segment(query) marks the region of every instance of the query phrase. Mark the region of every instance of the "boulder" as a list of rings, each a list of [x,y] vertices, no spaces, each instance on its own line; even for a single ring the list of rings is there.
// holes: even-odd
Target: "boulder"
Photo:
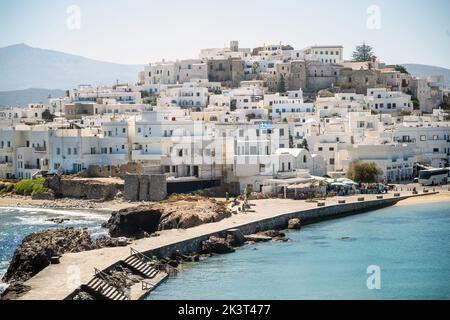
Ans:
[[[126,246],[130,243],[129,239],[125,237],[113,238],[107,235],[103,235],[105,236],[100,236],[96,241],[96,248],[115,247],[121,247]]]
[[[244,245],[245,241],[245,237],[242,232],[238,229],[231,229],[226,231],[226,241],[234,247],[238,247]]]
[[[297,230],[301,228],[301,222],[299,218],[293,218],[288,221],[288,229],[295,230]]]
[[[56,229],[46,230],[31,234],[24,239],[21,244],[16,250],[13,256],[9,267],[2,281],[8,282],[26,281],[49,265],[50,265],[53,257],[60,256],[67,252],[79,252],[94,249],[95,247],[88,232],[84,229],[78,228],[66,228],[62,229]]]
[[[259,242],[264,242],[271,241],[272,239],[272,237],[259,234],[254,234],[250,235],[246,235],[245,238],[246,242],[250,242],[254,243]]]
[[[235,251],[235,250],[231,245],[230,243],[225,240],[227,239],[220,238],[213,236],[212,236],[207,240],[202,242],[202,246],[201,249],[203,253],[215,253],[220,254],[231,253]]]
[[[259,232],[258,235],[261,235],[273,238],[283,238],[285,237],[285,233],[282,232],[277,230],[269,230],[267,231]]]
[[[123,209],[112,213],[110,219],[102,226],[109,229],[109,233],[111,237],[142,238],[158,230],[158,228],[161,216],[161,211],[154,209],[150,206],[145,206]]]

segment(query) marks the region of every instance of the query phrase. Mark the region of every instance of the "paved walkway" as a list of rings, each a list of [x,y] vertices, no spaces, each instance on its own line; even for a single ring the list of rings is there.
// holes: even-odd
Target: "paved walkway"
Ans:
[[[108,248],[77,253],[69,253],[62,256],[59,264],[51,265],[46,268],[29,280],[25,284],[31,286],[31,290],[19,299],[23,300],[60,300],[65,298],[81,284],[86,283],[94,276],[94,267],[101,270],[105,269],[119,261],[127,258],[130,254],[130,247],[142,252],[152,250],[166,245],[225,230],[268,218],[318,207],[315,203],[285,199],[265,199],[252,201],[254,212],[239,214],[215,223],[201,225],[194,228],[162,231],[159,236],[134,241],[131,245],[126,247]],[[326,200],[326,206],[338,204],[338,199],[345,199],[347,203],[357,202],[357,198],[361,196],[337,197]],[[375,200],[377,195],[363,195],[366,200]],[[393,191],[389,194],[384,194],[384,199],[393,198]],[[400,196],[412,196],[411,192],[404,192]]]

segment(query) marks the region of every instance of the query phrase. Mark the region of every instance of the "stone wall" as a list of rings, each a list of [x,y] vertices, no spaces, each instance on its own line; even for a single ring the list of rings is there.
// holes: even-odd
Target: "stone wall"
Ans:
[[[164,199],[167,195],[167,187],[166,176],[163,174],[141,175],[135,174],[129,174],[124,177],[125,182],[124,189],[124,199],[131,201],[160,201]]]
[[[129,162],[129,163],[121,165],[114,166],[110,166],[90,165],[88,169],[79,174],[80,177],[92,178],[113,177],[119,177],[123,178],[126,174],[141,174],[143,170],[142,165],[138,163],[134,162]]]
[[[64,197],[80,199],[85,199],[106,200],[113,199],[118,193],[118,192],[123,190],[123,184],[118,182],[108,182],[85,178],[76,178],[60,176],[54,176],[46,178],[46,187],[47,187],[54,191],[56,197]]]

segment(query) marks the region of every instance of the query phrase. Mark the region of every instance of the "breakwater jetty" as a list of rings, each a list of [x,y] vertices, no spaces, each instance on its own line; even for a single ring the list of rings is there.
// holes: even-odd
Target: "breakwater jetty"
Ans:
[[[162,231],[159,236],[137,240],[125,247],[110,248],[66,254],[61,257],[59,263],[50,265],[25,283],[32,289],[18,299],[27,300],[62,300],[72,295],[81,286],[89,284],[99,271],[107,270],[123,261],[129,259],[131,248],[150,257],[154,256],[163,257],[169,256],[176,251],[185,254],[197,252],[202,242],[212,236],[223,236],[228,229],[238,229],[246,235],[272,229],[286,228],[288,221],[293,218],[300,218],[303,225],[342,217],[389,206],[407,198],[424,196],[435,193],[426,193],[414,194],[405,191],[400,194],[364,195],[331,198],[318,203],[285,199],[268,199],[252,201],[253,206],[251,212],[238,214],[215,223],[210,223],[187,229],[178,229]],[[139,299],[168,276],[162,271],[160,275],[149,285],[140,284],[139,288],[132,288],[131,299]]]

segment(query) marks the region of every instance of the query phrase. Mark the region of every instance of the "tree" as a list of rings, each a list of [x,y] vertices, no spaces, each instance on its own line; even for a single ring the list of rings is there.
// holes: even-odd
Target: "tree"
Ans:
[[[43,112],[42,113],[42,119],[46,121],[47,122],[52,122],[55,117],[55,115],[51,114],[51,112],[47,109]]]
[[[357,62],[361,62],[370,61],[374,54],[373,52],[373,48],[364,43],[361,45],[356,47],[355,51],[353,53],[352,58],[353,56],[353,61]]]
[[[397,71],[404,74],[409,74],[409,73],[405,67],[401,65],[396,65],[395,64],[394,69]]]
[[[420,102],[417,98],[413,97],[411,100],[411,101],[413,104],[413,110],[420,110]]]
[[[281,93],[285,93],[286,91],[286,86],[284,76],[281,76],[278,83],[277,92]]]
[[[352,180],[359,183],[373,183],[378,182],[378,176],[384,172],[374,163],[366,163],[358,161],[354,161],[350,163],[347,173],[347,177]]]
[[[300,147],[300,148],[305,149],[309,151],[308,144],[307,140],[305,139],[301,142]]]

